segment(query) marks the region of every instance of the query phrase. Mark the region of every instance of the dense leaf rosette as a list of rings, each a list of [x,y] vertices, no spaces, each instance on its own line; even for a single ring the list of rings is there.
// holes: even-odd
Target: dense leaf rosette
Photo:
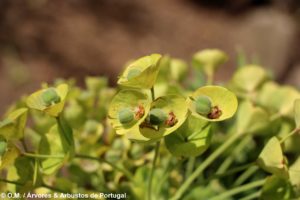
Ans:
[[[65,103],[69,88],[67,84],[62,84],[54,88],[48,88],[40,90],[32,94],[28,97],[26,102],[28,107],[34,109],[44,112],[49,115],[53,117],[58,117],[58,115],[62,112]],[[59,100],[54,102],[52,102],[49,104],[45,103],[45,97],[44,99],[45,94],[50,90],[55,94],[52,95],[57,95]]]
[[[127,89],[129,90],[123,90],[121,91],[113,98],[109,107],[108,114],[109,121],[112,126],[116,131],[116,133],[122,135],[126,133],[130,130],[139,125],[145,120],[150,109],[151,103],[150,97],[146,94],[142,92],[135,90],[131,90]],[[119,113],[125,109],[128,109],[132,111],[134,115],[134,119],[130,122],[125,124],[120,122]]]
[[[160,97],[155,100],[151,105],[151,109],[155,109],[154,108],[163,110],[167,115],[168,116],[165,122],[160,125],[156,126],[152,126],[150,122],[150,125],[147,119],[144,123],[139,126],[139,130],[142,135],[147,138],[154,139],[158,139],[163,137],[175,131],[176,130],[183,124],[187,117],[188,111],[186,103],[186,101],[183,97],[175,95],[167,95],[169,96]]]
[[[189,97],[188,98],[188,106],[190,110],[195,117],[209,121],[222,121],[232,117],[235,113],[237,109],[238,105],[238,102],[236,96],[232,92],[227,89],[223,87],[217,86],[205,86],[198,89]],[[210,98],[212,103],[212,108],[214,108],[219,111],[219,115],[214,118],[213,116],[211,117],[199,114],[196,110],[196,106],[195,102],[199,96],[206,96]],[[212,112],[214,111],[213,109]]]
[[[129,64],[118,80],[118,84],[119,84],[123,86],[137,88],[151,88],[154,84],[156,80],[159,70],[160,65],[159,64],[161,57],[161,55],[157,54],[151,54],[153,55],[143,57],[136,60]]]
[[[289,176],[285,158],[283,154],[282,148],[280,142],[276,137],[272,137],[267,143],[260,154],[257,161],[258,165],[263,169],[268,172],[276,175],[283,178],[288,178]]]
[[[190,115],[183,125],[179,128],[172,134],[165,137],[165,142],[166,146],[171,153],[176,156],[187,156],[185,157],[194,156],[198,156],[204,152],[209,147],[211,140],[211,128],[210,124],[206,121],[197,118]]]
[[[7,116],[6,119],[0,122],[0,135],[7,139],[7,140],[12,139],[19,139],[23,137],[24,131],[26,125],[28,109],[26,108],[22,108],[14,111]]]

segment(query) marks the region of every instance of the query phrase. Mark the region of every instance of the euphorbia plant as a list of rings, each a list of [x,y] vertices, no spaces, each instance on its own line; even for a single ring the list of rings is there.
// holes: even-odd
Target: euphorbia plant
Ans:
[[[78,88],[73,80],[58,80],[53,85],[43,84],[42,89],[28,96],[22,98],[10,107],[0,123],[0,168],[3,172],[0,178],[1,192],[29,192],[54,194],[54,192],[71,193],[127,193],[128,199],[161,199],[184,200],[209,199],[213,200],[240,199],[274,199],[287,200],[300,198],[299,175],[300,168],[299,155],[300,96],[298,90],[290,86],[282,86],[274,81],[267,71],[260,66],[248,64],[237,69],[228,83],[215,84],[214,73],[229,57],[223,52],[215,48],[196,52],[192,59],[192,68],[183,60],[165,55],[154,54],[136,59],[127,63],[119,78],[117,88],[108,87],[106,77],[86,77],[86,89]],[[187,70],[194,70],[190,75]]]

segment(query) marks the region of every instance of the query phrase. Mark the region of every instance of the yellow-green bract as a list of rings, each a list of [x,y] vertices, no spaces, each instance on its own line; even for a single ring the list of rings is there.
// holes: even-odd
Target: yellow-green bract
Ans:
[[[187,100],[189,109],[191,112],[195,117],[209,121],[222,121],[232,117],[235,113],[237,109],[238,105],[238,102],[236,96],[232,92],[227,89],[223,87],[217,86],[205,86],[196,90]],[[212,108],[213,107],[217,106],[219,110],[221,110],[222,114],[217,118],[215,119],[211,119],[198,113],[195,106],[194,101],[191,99],[196,99],[196,98],[201,95],[208,96],[211,100],[212,104]]]
[[[157,54],[151,54],[153,55],[143,57],[136,60],[129,64],[124,71],[120,77],[117,83],[123,86],[135,88],[152,88],[156,80],[159,70],[159,65],[161,57],[161,55]]]
[[[28,107],[34,109],[44,112],[49,115],[53,117],[58,117],[58,115],[62,112],[65,103],[69,88],[67,84],[61,84],[55,88],[55,92],[56,92],[60,99],[60,102],[58,102],[48,106],[46,106],[43,99],[43,94],[49,89],[43,89],[36,92],[32,94],[28,97],[26,102]]]
[[[150,109],[151,101],[150,97],[146,94],[140,91],[131,89],[125,89],[127,90],[122,90],[118,93],[115,96],[112,100],[108,111],[108,117],[109,121],[112,126],[116,131],[117,134],[121,134],[122,135],[129,131],[129,130],[142,123],[145,119]],[[119,118],[119,112],[124,109],[129,109],[133,111],[139,112],[139,109],[143,109],[143,116],[136,120],[132,120],[130,123],[124,123],[126,124],[121,123],[121,122]]]
[[[201,155],[209,146],[211,141],[212,132],[211,131],[211,125],[206,121],[195,117],[190,115],[181,127],[176,130],[175,132],[165,137],[166,146],[171,153],[176,156],[184,156],[188,157],[197,156]]]

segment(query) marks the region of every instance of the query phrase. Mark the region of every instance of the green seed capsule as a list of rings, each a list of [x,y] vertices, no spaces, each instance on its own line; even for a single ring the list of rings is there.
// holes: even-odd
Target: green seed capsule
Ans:
[[[3,140],[0,140],[0,156],[1,156],[6,152],[7,146],[7,142]]]
[[[84,130],[88,133],[95,133],[97,130],[98,126],[98,122],[94,120],[89,120],[85,123]]]
[[[203,115],[207,116],[211,111],[212,107],[212,103],[210,98],[208,96],[202,95],[197,97],[194,103],[195,103],[195,108],[197,113]]]
[[[128,80],[130,80],[140,75],[141,73],[142,72],[138,69],[132,69],[128,72],[127,79]]]
[[[61,101],[60,96],[59,96],[54,88],[50,88],[46,90],[42,93],[42,99],[45,105],[45,106],[49,106],[54,103],[59,103]]]
[[[166,121],[168,117],[166,113],[161,109],[157,108],[155,108],[151,110],[150,113],[150,123],[153,125],[159,125]]]
[[[120,110],[118,114],[118,116],[120,123],[125,124],[132,122],[134,119],[134,112],[128,108],[123,108],[125,109]]]

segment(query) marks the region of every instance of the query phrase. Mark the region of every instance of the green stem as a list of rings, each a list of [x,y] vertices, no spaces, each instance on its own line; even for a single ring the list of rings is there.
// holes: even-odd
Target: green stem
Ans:
[[[261,186],[265,183],[265,179],[261,180],[260,180],[247,184],[231,189],[212,198],[209,200],[223,200],[234,195],[247,191],[251,189],[256,188]]]
[[[254,173],[259,169],[257,166],[252,166],[239,176],[233,184],[233,186],[238,186],[242,184]]]
[[[228,156],[220,166],[218,169],[216,174],[221,174],[225,173],[232,163],[237,155],[244,149],[244,147],[248,145],[251,140],[251,136],[245,136],[241,141],[235,148],[231,156]]]
[[[152,164],[152,166],[149,179],[148,186],[148,190],[147,192],[148,196],[148,200],[151,200],[152,198],[152,185],[153,177],[155,170],[156,162],[159,154],[160,142],[159,140],[156,144],[155,150],[154,157]]]
[[[154,87],[151,87],[151,96],[153,102],[155,100],[155,96]]]
[[[229,147],[238,139],[244,134],[237,133],[235,134],[234,134],[229,138],[216,150],[211,154],[210,155],[205,161],[201,163],[198,167],[191,175],[181,186],[177,191],[171,200],[177,200],[181,198],[181,197],[188,188],[190,187],[194,180],[196,180],[199,175],[213,162]]]
[[[117,171],[119,171],[123,173],[128,179],[129,180],[133,182],[133,183],[135,182],[133,176],[129,171],[124,168],[122,168],[118,166],[113,163],[103,159],[91,156],[85,155],[77,154],[76,153],[75,158],[85,159],[94,160],[96,161],[105,163],[109,165],[114,169]]]
[[[208,182],[213,179],[217,179],[223,177],[231,175],[244,170],[249,168],[250,167],[254,166],[257,163],[251,163],[247,164],[240,166],[228,171],[221,174],[217,174],[213,176],[210,178],[209,179],[207,182]]]
[[[283,138],[280,140],[280,143],[284,143],[287,139],[300,131],[300,128],[297,128],[295,129],[288,134]]]
[[[24,152],[21,154],[27,157],[38,158],[40,159],[51,158],[61,159],[64,158],[64,155],[50,155],[36,154],[25,152]]]
[[[3,182],[16,185],[21,186],[23,186],[23,184],[13,181],[11,181],[4,179],[0,179],[0,182]]]
[[[188,161],[187,166],[185,177],[186,178],[188,178],[192,172],[193,171],[196,158],[194,157],[190,157]]]
[[[259,199],[260,195],[261,195],[261,191],[259,191],[254,193],[247,195],[249,196],[244,197],[241,199],[239,200],[246,200]]]

